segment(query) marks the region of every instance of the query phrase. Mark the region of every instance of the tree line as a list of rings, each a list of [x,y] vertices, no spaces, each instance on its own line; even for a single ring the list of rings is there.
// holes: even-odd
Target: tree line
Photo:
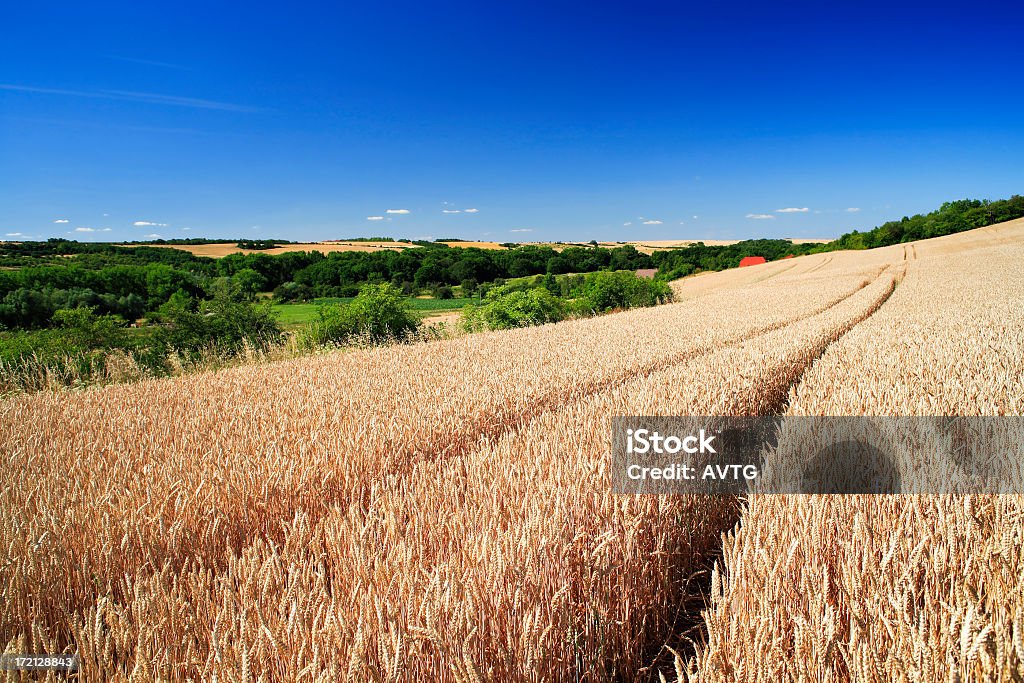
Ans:
[[[86,306],[101,315],[118,315],[130,322],[156,310],[174,295],[191,300],[193,310],[202,301],[211,299],[216,288],[229,288],[237,298],[252,300],[258,292],[272,292],[278,301],[355,296],[365,284],[389,283],[406,295],[432,290],[442,295],[459,285],[464,295],[483,294],[484,285],[514,278],[656,268],[658,280],[666,281],[703,271],[716,271],[737,266],[744,256],[762,256],[769,260],[838,249],[865,249],[949,234],[1024,216],[1024,197],[1017,195],[1005,200],[962,200],[945,203],[936,211],[889,222],[865,232],[853,231],[828,244],[794,244],[787,240],[748,240],[730,245],[696,244],[646,255],[630,245],[607,248],[596,245],[568,246],[560,250],[548,246],[518,245],[502,250],[452,247],[442,242],[417,242],[418,248],[369,252],[340,252],[236,253],[218,259],[196,256],[186,251],[142,245],[127,246],[56,239],[39,242],[3,243],[0,247],[0,325],[9,329],[52,327],[55,311]],[[159,240],[165,244],[194,244],[210,240]],[[287,242],[276,240],[252,247]]]
[[[871,230],[863,232],[853,231],[822,247],[822,251],[846,249],[868,249],[952,234],[1024,217],[1024,196],[1014,195],[1008,199],[994,201],[965,199],[944,203],[938,210],[925,214],[920,214],[885,223]]]

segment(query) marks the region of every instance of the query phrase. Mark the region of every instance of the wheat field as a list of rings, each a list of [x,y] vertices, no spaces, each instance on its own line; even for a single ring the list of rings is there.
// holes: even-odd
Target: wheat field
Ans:
[[[1024,253],[1024,220],[944,238],[864,252],[833,252],[685,279],[674,284],[677,303],[566,323],[401,346],[343,352],[132,384],[10,397],[0,404],[0,540],[10,556],[0,568],[0,639],[8,652],[79,652],[82,680],[257,681],[492,681],[633,680],[669,675],[691,680],[947,680],[950,670],[965,680],[1023,675],[1021,555],[1024,515],[1018,497],[689,497],[612,495],[608,470],[613,415],[1023,414],[1024,285],[1015,269]],[[706,611],[701,577],[713,573]]]
[[[705,681],[803,680],[984,681],[1020,680],[1024,673],[1024,497],[1009,495],[925,496],[761,496],[750,499],[741,527],[726,540],[721,578],[715,580],[707,619],[709,641],[684,668],[680,678]],[[1018,240],[1024,221],[1014,221],[994,228],[909,246],[907,277],[882,309],[827,350],[791,391],[787,413],[794,415],[1022,415],[1024,410],[1024,283],[1018,269],[1024,250]],[[856,382],[836,384],[836,375],[857,367]]]

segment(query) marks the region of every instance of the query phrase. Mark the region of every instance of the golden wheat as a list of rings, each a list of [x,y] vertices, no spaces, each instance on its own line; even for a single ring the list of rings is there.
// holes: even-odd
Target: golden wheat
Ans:
[[[791,412],[898,410],[913,412],[944,404],[952,412],[1019,412],[1020,353],[1021,310],[989,290],[1008,275],[997,263],[1020,244],[1020,232],[997,227],[924,246],[822,255],[683,280],[674,287],[681,303],[586,320],[381,349],[352,351],[106,388],[11,397],[0,404],[0,540],[11,558],[0,567],[0,637],[8,652],[47,649],[81,652],[84,680],[602,680],[642,676],[677,627],[693,595],[688,582],[721,548],[720,533],[737,521],[738,501],[733,498],[613,496],[607,469],[611,416],[619,414],[771,414],[789,405]],[[1021,516],[1016,508],[986,499],[939,509],[931,502],[882,504],[854,499],[825,508],[757,496],[725,551],[724,570],[714,574],[707,643],[686,666],[711,679],[804,675],[816,668],[837,680],[875,668],[883,678],[912,663],[925,673],[955,662],[963,670],[1005,671],[1020,659],[1019,585],[1008,571],[1019,559]],[[954,339],[948,350],[903,357],[907,330]],[[893,384],[885,363],[903,361],[912,387],[934,387],[927,402]],[[967,273],[946,298],[937,289],[950,253]],[[971,312],[970,321],[935,326],[928,315],[940,310]],[[851,550],[826,538],[854,519]],[[963,558],[972,532],[992,539],[976,557]],[[959,599],[942,589],[955,579],[967,587]],[[908,536],[894,545],[880,539],[891,528]],[[935,380],[945,371],[958,377],[951,390]],[[928,615],[905,629],[906,614]],[[949,598],[946,609],[919,603]],[[930,543],[911,542],[926,529]]]
[[[1017,680],[1024,676],[1024,647],[1020,646],[1024,621],[1024,554],[1024,497],[1016,495],[919,496],[754,496],[736,534],[725,541],[723,588],[712,592],[707,618],[708,642],[688,665],[692,681],[821,680]],[[1011,224],[907,247],[908,275],[884,308],[833,346],[813,366],[790,395],[790,415],[1021,415],[1024,403],[1024,287],[1017,272],[1024,251]],[[834,378],[846,375],[853,381],[837,383]]]

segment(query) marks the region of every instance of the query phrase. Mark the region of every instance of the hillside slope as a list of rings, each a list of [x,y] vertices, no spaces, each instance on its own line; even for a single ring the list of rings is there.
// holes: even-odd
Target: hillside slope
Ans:
[[[617,414],[773,414],[788,411],[946,410],[954,414],[1021,410],[991,388],[949,393],[937,404],[906,403],[902,391],[924,392],[923,373],[887,383],[879,369],[898,349],[895,334],[918,350],[915,367],[987,368],[1021,377],[1022,282],[1008,265],[1024,259],[1024,219],[943,238],[874,250],[812,255],[675,282],[679,303],[584,320],[414,345],[346,352],[127,385],[7,398],[0,405],[0,540],[12,559],[0,568],[0,637],[10,651],[80,651],[89,679],[255,679],[608,680],[639,675],[696,597],[688,580],[720,552],[719,535],[737,523],[739,500],[612,496],[607,473],[609,420]],[[754,503],[726,550],[727,588],[717,596],[708,620],[731,634],[744,630],[731,603],[761,588],[767,597],[756,606],[766,633],[789,634],[797,620],[786,597],[731,573],[742,552],[780,552],[765,534],[743,534],[795,514]],[[694,665],[731,680],[735,644],[716,631]],[[1014,510],[999,516],[999,537],[1020,538],[1022,516]],[[925,600],[922,615],[946,618],[929,581],[913,597]],[[860,382],[871,382],[872,402],[829,404],[830,397],[855,395]],[[963,336],[956,355],[939,355],[947,333]],[[813,532],[786,521],[796,543],[811,543]],[[978,328],[973,337],[954,321],[969,313]],[[971,616],[972,638],[986,629],[978,607]],[[1004,616],[994,617],[988,633],[1006,633]],[[774,650],[777,664],[804,651]],[[952,327],[929,326],[945,311]],[[908,533],[930,528],[927,515]],[[1000,344],[981,343],[999,331]]]

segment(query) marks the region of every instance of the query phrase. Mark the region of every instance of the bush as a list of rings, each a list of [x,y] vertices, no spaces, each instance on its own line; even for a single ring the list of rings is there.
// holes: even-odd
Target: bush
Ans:
[[[291,281],[281,284],[273,290],[273,298],[279,302],[298,301],[309,301],[312,297],[312,293],[308,286]]]
[[[323,306],[319,308],[317,319],[311,322],[300,334],[299,341],[301,346],[309,348],[331,344],[349,343],[358,338],[374,344],[406,339],[417,330],[420,324],[397,288],[388,283],[373,285],[365,285],[351,303]]]
[[[630,271],[617,271],[615,272],[599,272],[588,276],[583,288],[583,296],[579,306],[594,312],[650,306],[671,300],[671,289],[666,283],[642,278]]]
[[[564,319],[566,312],[565,303],[543,288],[536,288],[524,291],[512,291],[503,287],[490,289],[482,303],[469,305],[463,309],[461,324],[466,331],[496,330],[537,325]]]
[[[213,348],[221,352],[234,353],[246,347],[264,350],[281,341],[282,333],[270,303],[258,304],[234,298],[221,289],[212,299],[202,302],[196,310],[193,300],[186,296],[174,295],[159,311],[156,317],[162,326],[157,337],[159,345],[190,354]]]
[[[432,290],[433,297],[440,300],[448,300],[454,298],[454,295],[452,287],[445,285],[434,286]]]

